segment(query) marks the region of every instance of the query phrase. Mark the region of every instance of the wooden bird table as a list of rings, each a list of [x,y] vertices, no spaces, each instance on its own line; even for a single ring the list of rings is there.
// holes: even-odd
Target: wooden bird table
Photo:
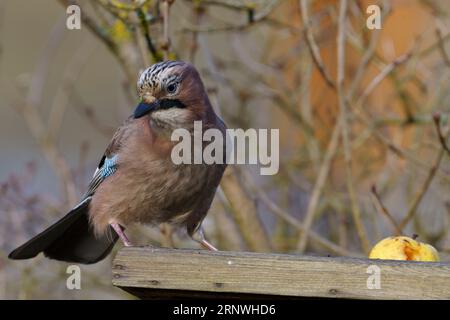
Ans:
[[[145,247],[127,247],[120,250],[113,261],[113,284],[118,287],[142,299],[205,298],[261,298],[282,299],[317,298],[386,299],[450,299],[450,263],[442,263],[362,259],[356,258],[304,256],[287,254],[236,252],[215,252],[202,250],[169,249]]]

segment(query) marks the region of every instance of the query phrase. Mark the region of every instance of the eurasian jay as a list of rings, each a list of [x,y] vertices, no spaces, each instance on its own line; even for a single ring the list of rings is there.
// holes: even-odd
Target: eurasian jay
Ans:
[[[138,223],[155,225],[166,222],[186,228],[188,235],[208,249],[217,250],[204,239],[201,224],[209,209],[226,166],[226,164],[174,164],[171,158],[171,150],[177,142],[171,141],[171,134],[174,129],[185,128],[193,135],[194,121],[201,121],[203,129],[216,128],[225,136],[225,123],[214,113],[198,72],[191,64],[179,61],[165,61],[153,65],[142,72],[137,83],[138,92],[141,101],[133,113],[115,133],[105,152],[81,202],[57,222],[9,254],[10,259],[26,259],[34,257],[41,252],[49,258],[68,262],[87,263],[94,263],[105,258],[109,254],[119,236],[125,246],[132,246],[123,230],[132,223]]]

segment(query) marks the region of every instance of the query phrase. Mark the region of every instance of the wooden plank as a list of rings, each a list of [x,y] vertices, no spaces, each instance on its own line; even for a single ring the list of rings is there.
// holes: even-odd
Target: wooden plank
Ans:
[[[128,247],[119,251],[113,262],[113,284],[143,298],[148,297],[156,298],[161,292],[161,297],[193,296],[210,297],[252,297],[252,295],[288,297],[356,298],[367,299],[450,299],[450,264],[444,263],[374,260],[339,257],[335,258],[292,255],[239,252],[214,252],[203,250],[165,249],[146,247]],[[368,273],[368,266],[378,266],[380,273],[380,289],[369,289],[367,285],[368,279],[373,273]]]

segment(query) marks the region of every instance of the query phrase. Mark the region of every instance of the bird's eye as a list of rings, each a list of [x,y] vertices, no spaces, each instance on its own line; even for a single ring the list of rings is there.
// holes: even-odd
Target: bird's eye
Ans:
[[[177,84],[175,83],[170,83],[166,88],[167,92],[170,94],[172,94],[176,92],[177,88]]]

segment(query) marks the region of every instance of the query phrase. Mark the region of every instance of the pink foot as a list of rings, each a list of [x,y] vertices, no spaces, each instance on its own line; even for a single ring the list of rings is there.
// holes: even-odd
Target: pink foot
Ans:
[[[192,235],[191,234],[191,238],[199,243],[205,248],[212,251],[218,251],[218,249],[216,248],[210,243],[205,239],[204,233],[202,228],[200,227],[197,231],[197,232]]]
[[[218,251],[218,249],[216,248],[205,239],[204,238],[201,242],[200,240],[200,244],[205,247],[205,248],[210,250],[213,251]]]
[[[129,240],[123,230],[121,226],[117,223],[110,223],[110,224],[115,231],[118,235],[122,241],[124,245],[124,246],[128,247],[132,246],[131,242]]]

